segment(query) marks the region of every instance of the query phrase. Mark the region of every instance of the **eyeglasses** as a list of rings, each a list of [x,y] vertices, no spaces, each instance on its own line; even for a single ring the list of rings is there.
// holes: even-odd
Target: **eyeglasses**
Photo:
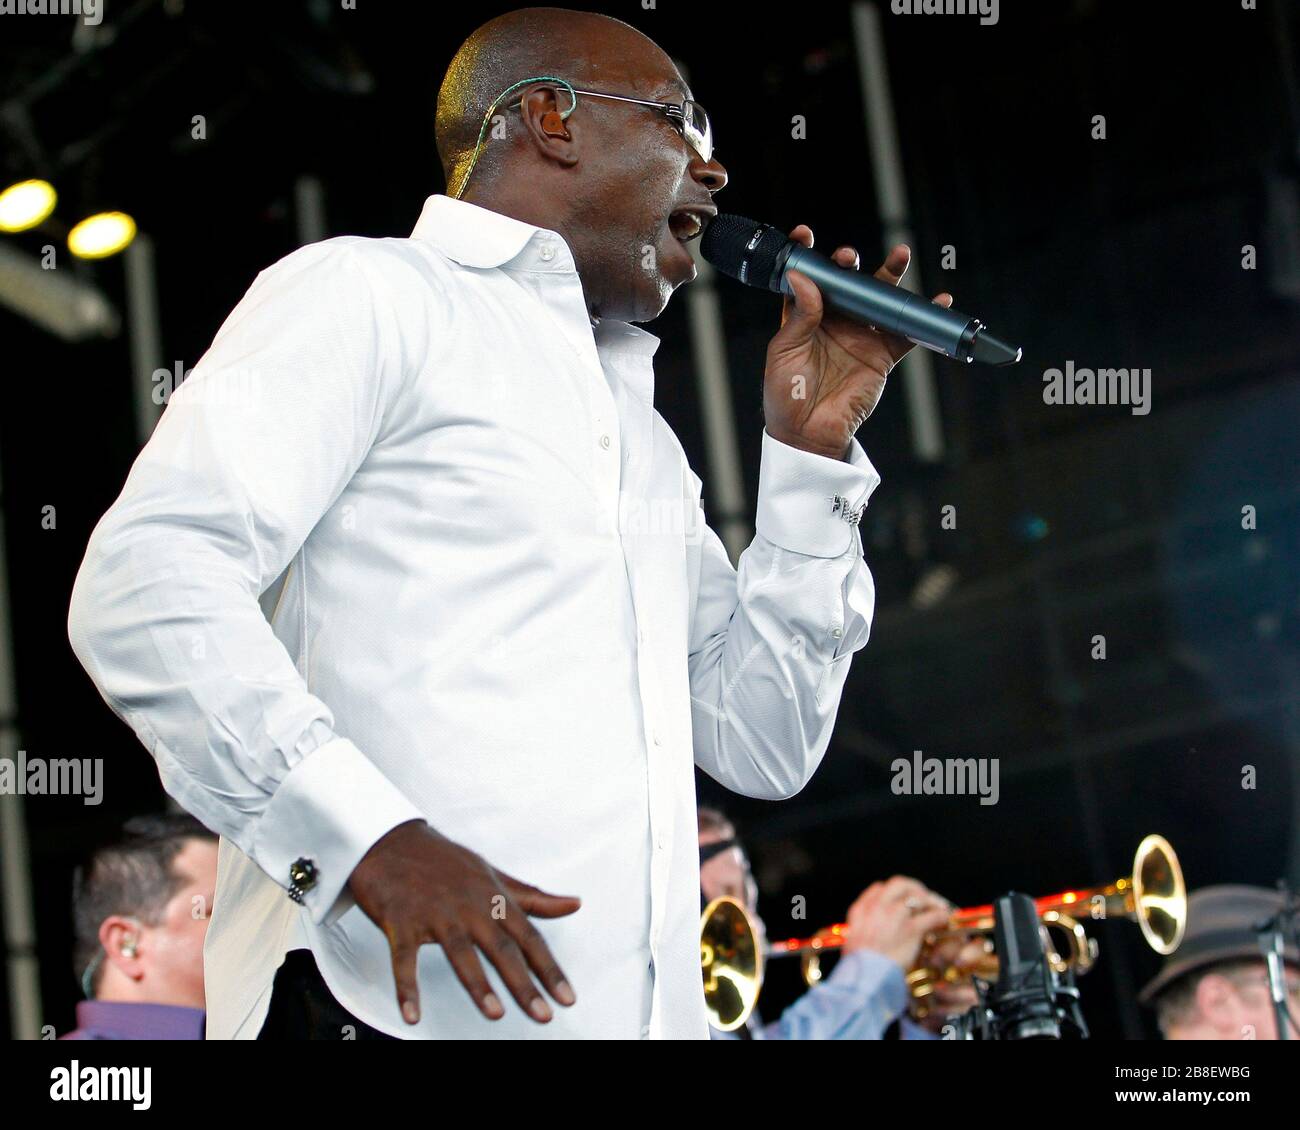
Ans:
[[[686,141],[706,163],[711,162],[713,151],[713,136],[708,115],[701,104],[693,100],[686,100],[680,103],[649,101],[575,88],[572,93],[651,107],[666,115]]]
[[[649,101],[623,96],[575,88],[566,80],[553,76],[536,76],[513,84],[501,93],[492,103],[485,114],[477,142],[466,171],[453,197],[460,199],[480,154],[493,114],[505,98],[516,90],[533,83],[554,82],[564,87],[570,95],[571,105],[559,115],[566,120],[576,107],[578,94],[650,107],[665,115],[683,138],[707,164],[713,158],[713,137],[710,120],[702,105],[691,99],[679,103]]]

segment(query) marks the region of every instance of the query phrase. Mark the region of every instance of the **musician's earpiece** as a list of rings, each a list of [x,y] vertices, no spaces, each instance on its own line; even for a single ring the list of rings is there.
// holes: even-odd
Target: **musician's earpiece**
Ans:
[[[558,111],[550,111],[543,115],[541,124],[546,131],[552,133],[558,133],[563,131],[563,117]]]

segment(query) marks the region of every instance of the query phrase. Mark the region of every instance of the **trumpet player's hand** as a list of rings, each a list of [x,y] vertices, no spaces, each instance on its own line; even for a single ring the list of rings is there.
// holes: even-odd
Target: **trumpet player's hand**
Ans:
[[[926,936],[943,928],[953,910],[948,902],[915,879],[896,875],[887,881],[874,883],[863,892],[849,909],[846,922],[848,929],[843,947],[845,951],[868,950],[880,953],[894,961],[906,972],[914,965]]]
[[[479,955],[489,959],[518,1005],[540,1024],[551,1020],[553,1013],[533,980],[534,975],[554,1000],[568,1007],[575,1001],[573,990],[529,916],[556,918],[574,913],[581,905],[579,899],[549,894],[496,870],[475,853],[443,836],[423,821],[410,821],[394,828],[372,846],[350,876],[349,885],[357,904],[386,934],[390,944],[398,1004],[406,1024],[417,1024],[420,1014],[417,968],[418,949],[426,943],[439,943],[462,984],[487,1019],[501,1019],[505,1010],[486,976]]]
[[[988,954],[984,939],[970,939],[952,938],[939,942],[927,956],[926,963],[940,973],[949,970],[949,979],[939,979],[929,1000],[929,1013],[918,1023],[925,1029],[940,1036],[944,1026],[950,1017],[966,1013],[978,1003],[979,999],[970,974]]]

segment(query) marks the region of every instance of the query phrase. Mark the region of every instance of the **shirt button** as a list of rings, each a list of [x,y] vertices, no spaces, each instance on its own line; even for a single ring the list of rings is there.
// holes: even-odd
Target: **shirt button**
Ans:
[[[539,251],[539,257],[546,262],[550,262],[555,256],[555,247],[548,243],[542,245]]]
[[[611,445],[611,437],[607,434],[600,437],[600,445],[605,449],[609,449]]]
[[[843,634],[842,629],[838,628],[832,629],[831,633],[832,637],[836,639],[840,639]]]

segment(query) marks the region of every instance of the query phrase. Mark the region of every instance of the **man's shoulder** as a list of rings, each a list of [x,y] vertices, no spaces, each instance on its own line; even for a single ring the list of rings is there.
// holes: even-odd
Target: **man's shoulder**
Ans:
[[[409,238],[342,235],[299,247],[261,271],[257,280],[284,282],[300,278],[324,281],[332,278],[363,283],[378,292],[406,294],[414,282],[440,288],[450,275],[448,262],[426,244]]]

